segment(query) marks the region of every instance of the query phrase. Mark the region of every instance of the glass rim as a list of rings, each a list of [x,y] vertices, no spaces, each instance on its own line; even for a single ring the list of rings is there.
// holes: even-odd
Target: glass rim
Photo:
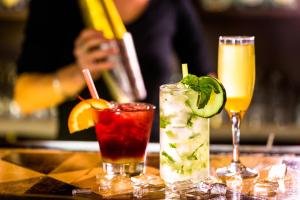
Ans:
[[[244,36],[240,35],[242,36],[219,36],[219,43],[226,44],[254,44],[255,36]]]
[[[164,84],[160,86],[160,90],[163,91],[172,91],[170,90],[175,91],[187,91],[191,89],[189,88],[181,87],[177,87],[177,84],[179,83],[166,83],[168,84]],[[169,86],[176,86],[171,88],[172,87]]]
[[[94,109],[97,111],[109,110],[111,112],[139,112],[150,111],[154,111],[156,108],[156,106],[150,103],[142,102],[128,102],[122,103],[114,102],[110,102],[111,107],[104,109]],[[143,106],[145,107],[130,110],[120,109],[117,107],[115,107],[120,105],[128,105],[139,106]]]

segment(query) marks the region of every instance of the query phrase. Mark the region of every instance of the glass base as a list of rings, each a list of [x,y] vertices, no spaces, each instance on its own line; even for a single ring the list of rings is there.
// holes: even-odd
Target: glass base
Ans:
[[[98,192],[106,199],[110,199],[115,196],[122,195],[127,199],[132,198],[127,194],[132,194],[135,198],[140,199],[149,193],[161,191],[164,187],[164,183],[162,179],[158,176],[154,175],[148,175],[144,173],[144,162],[139,163],[119,164],[103,163],[104,174],[97,174],[96,179],[98,186]]]
[[[257,176],[258,174],[258,173],[255,169],[251,169],[244,166],[242,163],[238,162],[232,162],[228,167],[220,168],[219,167],[216,171],[218,177],[223,178],[230,177],[238,174],[239,175],[244,179],[249,178],[253,178]]]
[[[118,164],[109,163],[103,162],[103,169],[105,173],[105,174],[114,176],[115,175],[127,176],[130,177],[139,175],[143,173],[144,171],[144,162],[136,163]]]

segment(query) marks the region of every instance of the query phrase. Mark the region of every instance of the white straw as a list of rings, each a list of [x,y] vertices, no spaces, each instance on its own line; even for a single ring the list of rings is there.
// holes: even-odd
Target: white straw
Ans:
[[[88,87],[90,93],[92,97],[92,98],[97,99],[99,99],[99,97],[95,86],[89,70],[90,69],[84,69],[82,70],[84,77],[84,78]]]

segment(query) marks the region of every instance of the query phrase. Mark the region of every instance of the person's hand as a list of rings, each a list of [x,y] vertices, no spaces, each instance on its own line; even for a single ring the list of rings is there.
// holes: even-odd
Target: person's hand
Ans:
[[[101,32],[91,29],[84,29],[80,34],[75,41],[74,53],[76,60],[76,64],[82,69],[87,67],[96,78],[101,74],[101,71],[106,70],[112,68],[114,64],[110,59],[106,59],[111,55],[118,53],[118,48],[110,46],[106,48],[100,48],[106,43],[113,42],[105,38]]]

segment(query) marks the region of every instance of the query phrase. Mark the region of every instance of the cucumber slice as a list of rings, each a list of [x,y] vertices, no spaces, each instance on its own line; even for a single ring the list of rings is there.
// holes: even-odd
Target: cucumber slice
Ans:
[[[193,113],[201,117],[205,118],[209,118],[221,112],[225,105],[226,101],[226,92],[222,84],[215,78],[207,76],[198,77],[193,75],[188,75],[188,77],[183,79],[184,80],[180,81],[188,87],[192,89],[197,93],[190,96],[186,103],[192,109]]]

